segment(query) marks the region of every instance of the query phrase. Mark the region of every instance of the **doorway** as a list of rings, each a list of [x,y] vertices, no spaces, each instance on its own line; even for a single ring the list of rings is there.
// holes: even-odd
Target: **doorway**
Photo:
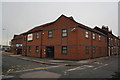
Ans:
[[[49,58],[54,58],[54,46],[46,46],[46,57]]]
[[[22,54],[22,49],[17,49],[17,54]]]

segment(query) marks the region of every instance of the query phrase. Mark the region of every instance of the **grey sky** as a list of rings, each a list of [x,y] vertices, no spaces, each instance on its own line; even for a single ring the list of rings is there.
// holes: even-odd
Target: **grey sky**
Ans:
[[[118,3],[116,2],[101,2],[103,3],[97,2],[73,2],[69,3],[63,2],[62,3],[60,2],[56,3],[58,2],[51,3],[53,2],[19,2],[3,2],[2,5],[2,27],[6,30],[3,30],[3,36],[2,40],[3,44],[4,44],[8,43],[6,41],[10,40],[13,38],[14,34],[19,34],[31,29],[32,28],[36,26],[41,25],[46,23],[51,22],[55,20],[62,14],[66,15],[67,16],[73,16],[74,19],[78,22],[86,25],[92,28],[97,25],[97,26],[102,27],[100,26],[105,25],[109,26],[110,29],[112,29],[113,33],[118,36]],[[0,43],[1,45],[1,40]]]

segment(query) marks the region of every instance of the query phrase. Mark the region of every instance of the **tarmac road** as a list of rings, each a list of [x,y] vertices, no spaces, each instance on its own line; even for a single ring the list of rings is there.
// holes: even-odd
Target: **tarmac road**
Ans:
[[[2,54],[2,69],[3,75],[10,73],[10,72],[23,70],[36,68],[39,67],[45,67],[49,65],[45,65],[38,63],[33,62],[20,59],[17,59],[17,58],[6,55]]]
[[[120,57],[120,55],[118,56],[114,56],[104,59],[105,60],[101,59],[99,60],[89,64],[79,65],[73,66],[69,66],[61,65],[63,66],[59,65],[57,66],[42,64],[38,63],[24,60],[18,59],[17,58],[5,55],[3,55],[3,73],[5,73],[4,75],[11,74],[9,75],[13,75],[13,77],[18,78],[112,78],[114,74],[115,75],[116,75],[115,72],[118,72],[118,57]],[[12,72],[12,70],[9,69],[13,69],[13,71],[20,71],[21,72],[9,73]],[[6,73],[7,71],[8,73]],[[15,78],[14,80],[16,80]],[[31,69],[33,70],[30,70]],[[25,70],[27,71],[24,71]]]

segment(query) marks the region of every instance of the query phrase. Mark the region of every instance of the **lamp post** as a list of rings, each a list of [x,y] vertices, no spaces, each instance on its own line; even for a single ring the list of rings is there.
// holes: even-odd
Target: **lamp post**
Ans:
[[[6,45],[8,45],[8,33],[7,29],[3,28],[2,30],[5,31],[6,29]]]

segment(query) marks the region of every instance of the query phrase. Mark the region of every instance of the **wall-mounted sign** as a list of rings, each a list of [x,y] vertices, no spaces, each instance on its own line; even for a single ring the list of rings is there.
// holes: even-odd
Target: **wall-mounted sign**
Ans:
[[[29,42],[30,41],[33,40],[33,34],[28,34],[27,38]]]

